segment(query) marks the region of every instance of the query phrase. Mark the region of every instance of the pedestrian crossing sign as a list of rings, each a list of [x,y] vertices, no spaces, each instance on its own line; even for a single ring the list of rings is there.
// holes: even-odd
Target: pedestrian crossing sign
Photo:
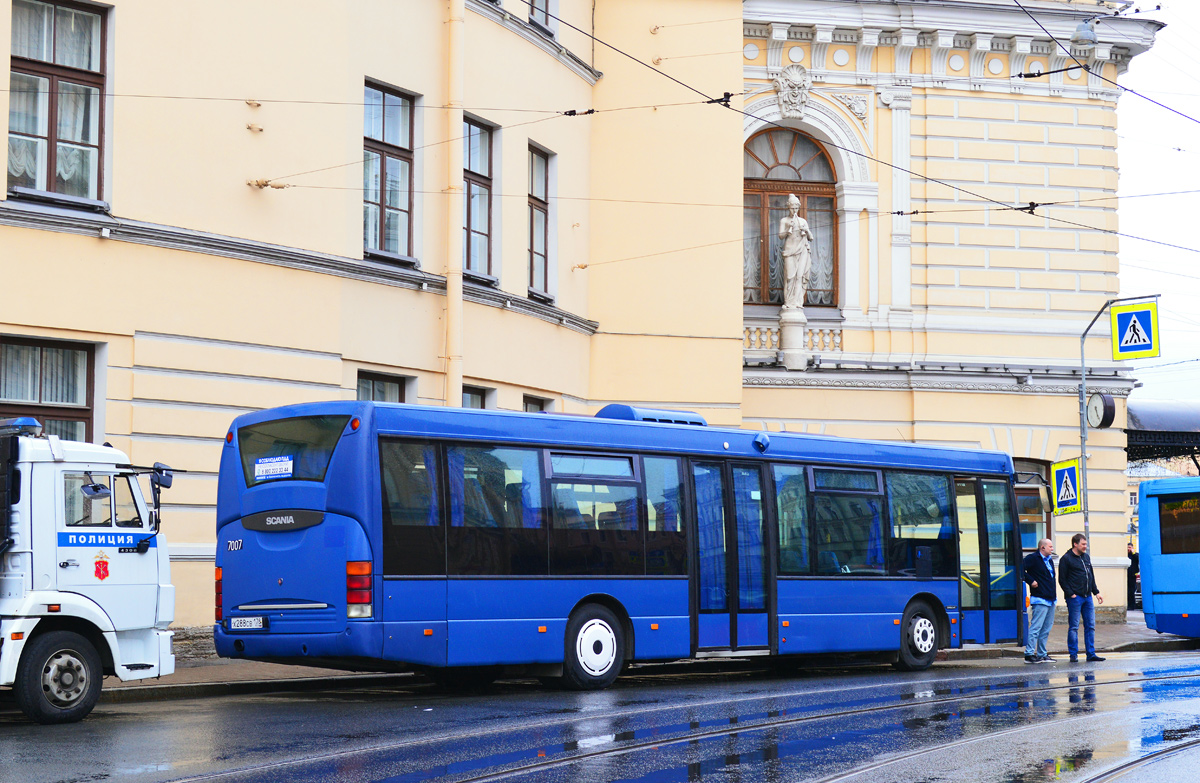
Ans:
[[[1058,515],[1077,513],[1082,510],[1080,490],[1079,486],[1080,458],[1054,463],[1052,467],[1052,483],[1054,494],[1054,504],[1053,512]]]
[[[1129,304],[1115,305],[1110,308],[1113,360],[1119,360],[1158,357],[1160,353],[1160,344],[1156,300]]]

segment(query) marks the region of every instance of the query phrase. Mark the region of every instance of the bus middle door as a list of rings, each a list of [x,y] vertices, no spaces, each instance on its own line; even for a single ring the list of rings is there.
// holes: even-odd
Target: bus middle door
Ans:
[[[695,462],[692,466],[694,486],[694,510],[697,527],[697,597],[694,622],[697,654],[701,656],[727,654],[736,650],[739,655],[769,652],[765,531],[762,475],[758,465],[720,462]]]

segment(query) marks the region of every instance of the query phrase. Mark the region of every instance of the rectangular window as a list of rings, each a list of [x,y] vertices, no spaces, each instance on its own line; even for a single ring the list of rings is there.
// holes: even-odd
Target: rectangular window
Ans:
[[[477,447],[450,447],[448,452],[451,522],[449,532],[449,573],[453,575],[545,575],[547,571],[547,540],[541,476],[541,452],[537,450]]]
[[[0,418],[14,416],[32,416],[42,423],[45,432],[67,440],[86,441],[91,437],[93,352],[89,346],[81,348],[60,343],[4,340],[0,342]]]
[[[22,187],[94,200],[100,198],[101,189],[103,116],[105,27],[99,9],[73,4],[15,0],[12,5],[12,35],[7,180],[7,188]]]
[[[413,98],[367,84],[364,91],[364,164],[363,169],[364,249],[367,254],[380,252],[396,256],[411,256],[413,193]]]
[[[547,294],[549,290],[548,263],[548,233],[549,217],[548,184],[549,155],[531,147],[529,154],[529,287],[533,291]]]
[[[1129,507],[1136,507],[1138,504],[1138,492],[1128,492],[1129,500]]]
[[[64,498],[65,524],[69,527],[112,527],[111,491],[109,484],[110,477],[106,475],[96,475],[81,473],[64,473]]]
[[[614,457],[590,455],[551,453],[551,468],[554,476],[582,476],[612,478],[634,478],[632,457]]]
[[[860,492],[878,493],[882,492],[880,472],[875,470],[862,471],[828,468],[811,468],[812,485],[815,491]]]
[[[1161,554],[1179,554],[1200,553],[1200,500],[1190,496],[1159,497],[1159,512],[1161,536]]]
[[[687,574],[687,550],[685,530],[682,520],[681,471],[679,460],[665,457],[647,457],[642,460],[646,492],[645,504],[647,515],[646,550],[646,574],[651,575],[683,576]]]
[[[530,0],[529,5],[530,11],[529,20],[539,25],[549,31],[550,20],[549,13],[550,0]]]
[[[950,484],[948,477],[889,471],[886,475],[887,494],[891,526],[889,573],[902,576],[933,577],[954,577],[957,573],[957,541],[951,508]]]
[[[492,274],[491,257],[492,130],[472,120],[465,120],[463,125],[464,195],[463,204],[464,210],[463,221],[464,233],[463,256],[463,267],[465,271],[488,276]]]
[[[442,575],[446,573],[446,550],[444,529],[440,510],[437,448],[428,443],[380,440],[381,479],[383,503],[383,573],[391,575]]]
[[[882,497],[864,495],[814,494],[814,503],[817,574],[822,575],[880,576],[885,574],[884,533],[882,515]]]
[[[779,551],[779,574],[804,575],[812,573],[808,524],[807,493],[804,467],[790,465],[774,465],[773,469],[776,497],[776,514],[778,521]]]
[[[550,548],[551,556],[551,573],[558,575],[640,575],[645,573],[643,558],[643,541],[639,521],[639,491],[636,485],[593,482],[556,481],[551,484],[553,512]]]
[[[362,401],[390,402],[397,403],[404,402],[404,378],[371,373],[360,372],[358,376],[357,391],[357,400]]]
[[[472,387],[464,386],[462,389],[462,408],[485,409],[488,390],[480,387]]]
[[[523,411],[529,413],[546,412],[549,408],[549,401],[545,399],[526,395],[523,398]]]

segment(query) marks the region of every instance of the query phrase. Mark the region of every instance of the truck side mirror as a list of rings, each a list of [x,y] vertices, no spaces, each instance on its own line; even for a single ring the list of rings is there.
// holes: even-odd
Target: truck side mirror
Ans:
[[[151,483],[157,487],[164,489],[171,488],[173,481],[173,473],[170,467],[163,463],[156,462],[153,467],[153,471],[151,477]]]

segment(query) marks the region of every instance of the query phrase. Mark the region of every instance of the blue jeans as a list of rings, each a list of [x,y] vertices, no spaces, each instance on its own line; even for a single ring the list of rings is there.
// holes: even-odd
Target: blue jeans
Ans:
[[[1029,625],[1025,655],[1030,656],[1043,657],[1047,656],[1047,642],[1054,620],[1055,605],[1031,604],[1031,617]]]
[[[1073,657],[1078,656],[1078,631],[1081,619],[1085,630],[1085,646],[1087,657],[1095,656],[1095,615],[1093,599],[1091,595],[1072,597],[1065,598],[1068,611],[1069,627],[1067,638],[1069,654]]]

